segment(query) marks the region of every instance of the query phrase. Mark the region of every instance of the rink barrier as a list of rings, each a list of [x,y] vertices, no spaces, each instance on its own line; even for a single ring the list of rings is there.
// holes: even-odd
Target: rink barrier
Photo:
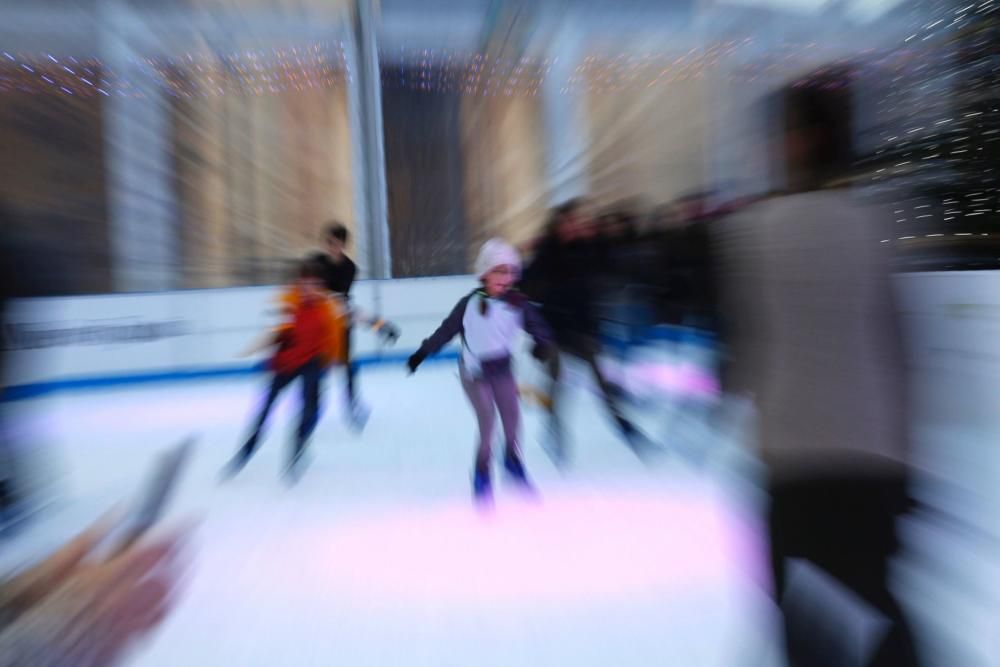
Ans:
[[[236,356],[278,323],[282,314],[276,306],[281,286],[259,286],[131,294],[114,294],[17,300],[12,304],[0,335],[5,350],[6,400],[17,400],[64,390],[95,389],[133,384],[233,377],[252,374],[260,370],[258,359],[240,359]],[[402,369],[406,356],[400,352],[415,350],[476,282],[470,275],[431,278],[359,281],[352,292],[355,305],[366,314],[383,314],[399,327],[401,336],[390,350],[375,332],[363,327],[355,329],[351,345],[355,361],[361,365],[399,363]]]
[[[144,384],[169,383],[242,377],[266,372],[266,361],[230,366],[146,371],[96,375],[12,385],[0,392],[0,403],[36,398],[60,392],[102,389]],[[649,329],[642,334],[639,340],[628,343],[625,347],[632,348],[655,342],[673,342],[709,346],[716,342],[713,334],[692,328],[660,325]],[[356,367],[360,367],[398,364],[401,368],[412,352],[362,355],[352,360]],[[458,350],[446,350],[424,362],[451,361],[458,360]],[[605,339],[604,343],[615,349],[620,341]]]
[[[143,384],[170,383],[242,377],[258,374],[266,371],[266,361],[221,367],[177,369],[87,376],[13,385],[0,392],[0,403],[36,398],[60,392],[93,390]],[[657,326],[645,331],[640,340],[629,343],[626,347],[634,347],[653,342],[670,342],[703,345],[710,345],[716,341],[712,333],[689,328]],[[352,361],[358,367],[398,364],[401,368],[412,352],[362,355]],[[458,350],[446,350],[430,358],[424,363],[458,360]],[[604,340],[607,345],[615,346],[615,340]]]
[[[10,402],[41,397],[59,392],[89,390],[146,384],[182,382],[251,376],[266,372],[266,361],[257,363],[215,368],[183,369],[158,372],[145,372],[75,378],[9,386],[0,393],[0,402]],[[399,365],[401,371],[412,352],[363,356],[353,360],[354,365],[358,367]],[[447,350],[426,359],[423,364],[455,361],[459,358],[458,350]]]

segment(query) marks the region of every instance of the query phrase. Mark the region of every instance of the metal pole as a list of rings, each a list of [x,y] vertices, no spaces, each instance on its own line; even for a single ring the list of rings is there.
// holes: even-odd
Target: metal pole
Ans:
[[[364,196],[367,219],[358,221],[367,227],[369,272],[369,278],[391,278],[391,260],[387,211],[387,197],[381,90],[381,78],[378,45],[377,23],[379,11],[378,0],[354,0],[354,37],[358,58],[357,85],[354,89],[358,94],[361,167],[364,171],[365,179]]]

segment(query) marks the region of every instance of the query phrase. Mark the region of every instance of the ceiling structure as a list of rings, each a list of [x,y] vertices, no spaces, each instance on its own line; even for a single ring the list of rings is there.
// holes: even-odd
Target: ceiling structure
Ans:
[[[474,54],[499,51],[506,57],[549,57],[566,35],[589,55],[607,56],[680,53],[749,34],[758,35],[763,49],[776,38],[823,38],[846,32],[861,40],[860,25],[853,17],[865,9],[872,15],[873,7],[890,6],[894,0],[620,0],[613,2],[575,0],[381,0],[377,33],[383,62],[393,63],[413,58],[423,51],[455,54],[456,58],[471,58]],[[250,49],[271,49],[343,41],[349,33],[351,0],[188,0],[181,2],[162,0],[34,0],[0,6],[0,41],[8,51],[27,56],[49,53],[59,56],[102,56],[110,40],[145,58],[172,58],[196,51],[225,54]]]

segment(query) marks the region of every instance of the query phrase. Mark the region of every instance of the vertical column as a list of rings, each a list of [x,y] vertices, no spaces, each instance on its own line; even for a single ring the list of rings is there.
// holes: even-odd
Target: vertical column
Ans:
[[[219,62],[213,60],[213,52],[205,47],[201,52],[208,63],[203,69],[190,72],[188,76],[195,89],[204,93],[179,102],[175,109],[174,129],[175,175],[181,248],[178,253],[183,260],[182,288],[227,287],[234,279],[231,256],[233,252],[227,202],[225,131],[227,123],[224,98],[220,93],[226,73]]]
[[[588,144],[587,111],[588,100],[585,91],[571,80],[582,55],[579,33],[568,19],[561,27],[549,51],[549,57],[554,60],[542,86],[543,125],[546,147],[545,171],[549,195],[549,205],[557,205],[571,198],[586,195],[589,189],[587,148]]]
[[[355,186],[355,209],[357,213],[357,248],[364,278],[391,278],[391,264],[387,210],[387,200],[380,70],[377,35],[377,23],[378,9],[376,0],[354,0],[352,30],[345,48],[348,62],[349,108],[351,128]]]
[[[118,291],[155,291],[176,288],[180,282],[179,257],[178,209],[173,177],[171,104],[153,71],[145,65],[130,41],[142,41],[136,30],[145,30],[142,24],[131,19],[126,8],[114,1],[101,5],[101,50],[106,67],[118,77],[131,83],[131,90],[119,90],[105,100],[103,111],[104,124],[107,195],[111,246],[113,288]]]
[[[348,127],[351,155],[352,202],[355,223],[353,232],[354,258],[358,266],[359,277],[365,278],[373,277],[371,262],[371,227],[368,206],[366,166],[365,167],[361,97],[361,84],[359,77],[360,59],[354,27],[352,6],[348,14],[343,43],[346,66],[345,77],[347,89]]]

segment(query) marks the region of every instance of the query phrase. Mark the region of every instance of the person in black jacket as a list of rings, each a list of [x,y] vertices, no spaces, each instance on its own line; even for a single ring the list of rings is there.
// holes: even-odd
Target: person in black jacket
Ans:
[[[350,292],[357,274],[357,267],[353,260],[346,254],[346,246],[349,236],[346,226],[338,222],[332,222],[323,233],[327,252],[317,254],[312,258],[322,269],[324,284],[331,294],[343,300],[352,313],[352,317],[348,319],[349,324],[344,336],[345,352],[346,393],[351,424],[359,431],[363,428],[370,414],[370,410],[359,397],[357,385],[357,367],[351,360],[352,323],[359,322],[374,330],[385,342],[392,344],[399,338],[399,331],[396,326],[379,318],[365,316],[350,305]]]
[[[348,298],[357,274],[357,267],[353,260],[345,253],[349,235],[347,228],[339,222],[334,222],[329,225],[325,231],[326,252],[317,254],[315,259],[322,266],[324,273],[324,280],[328,290],[343,297]]]
[[[346,253],[346,246],[348,239],[348,229],[339,222],[330,223],[324,233],[326,251],[315,255],[313,259],[321,267],[325,286],[334,295],[348,302],[350,298],[350,291],[356,278],[357,270],[356,264]],[[345,334],[345,364],[346,392],[351,423],[358,429],[363,428],[369,413],[368,409],[362,404],[357,395],[356,368],[350,357],[351,327]]]
[[[532,490],[524,469],[518,438],[520,415],[518,388],[511,367],[511,355],[518,331],[525,330],[535,341],[534,355],[544,360],[552,344],[551,332],[544,320],[524,295],[511,289],[520,271],[520,260],[515,249],[498,238],[485,243],[475,263],[482,286],[463,298],[439,327],[408,360],[408,368],[413,373],[426,358],[440,350],[458,334],[462,340],[460,374],[463,387],[475,411],[479,427],[479,439],[473,481],[474,496],[478,501],[488,505],[492,502],[490,468],[492,436],[496,412],[500,414],[506,439],[504,466],[509,476],[525,490]]]
[[[539,245],[534,259],[524,272],[522,288],[529,297],[541,304],[542,314],[552,328],[558,352],[550,355],[547,368],[550,380],[548,400],[550,438],[546,447],[557,464],[564,465],[568,456],[565,435],[560,413],[563,356],[577,357],[588,365],[598,386],[604,403],[626,443],[637,453],[643,454],[651,444],[625,416],[614,390],[600,369],[597,360],[600,349],[596,328],[594,267],[599,258],[598,240],[594,238],[594,226],[582,215],[582,201],[572,200],[555,209],[546,236]]]

